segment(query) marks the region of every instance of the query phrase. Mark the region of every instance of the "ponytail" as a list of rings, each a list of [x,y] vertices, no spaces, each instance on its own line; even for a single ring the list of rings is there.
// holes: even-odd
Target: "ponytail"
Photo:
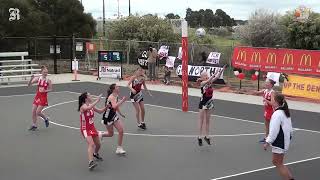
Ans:
[[[109,90],[108,88],[107,92],[106,103],[108,101],[108,97],[112,94],[116,86],[116,84],[112,84],[109,86]]]
[[[80,111],[81,106],[84,104],[87,97],[87,92],[82,93],[79,97],[79,100],[78,111]]]
[[[290,115],[290,111],[287,103],[285,99],[284,95],[280,94],[276,94],[274,98],[274,99],[280,107],[279,106],[278,110],[283,110],[287,118],[288,117],[289,119]]]

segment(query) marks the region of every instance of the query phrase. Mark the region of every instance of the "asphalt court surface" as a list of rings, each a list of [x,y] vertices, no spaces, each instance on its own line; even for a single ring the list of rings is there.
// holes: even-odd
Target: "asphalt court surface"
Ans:
[[[115,156],[115,152],[117,136],[113,138],[104,139],[101,154],[105,159],[94,172],[89,172],[87,168],[86,145],[79,132],[79,114],[76,110],[78,94],[71,92],[56,92],[49,95],[50,106],[45,111],[57,125],[51,124],[50,128],[44,128],[44,124],[39,121],[40,129],[35,132],[28,132],[27,129],[31,121],[31,105],[34,95],[21,95],[33,92],[23,87],[13,90],[0,88],[0,111],[2,124],[0,128],[0,137],[1,141],[0,152],[1,162],[0,169],[1,179],[85,179],[89,178],[100,179],[169,179],[184,179],[188,180],[199,179],[207,180],[212,179],[259,179],[263,180],[272,179],[280,179],[275,169],[271,167],[271,153],[263,151],[261,145],[257,143],[263,132],[263,125],[255,119],[261,107],[256,106],[251,118],[233,119],[237,117],[223,115],[222,111],[227,112],[245,104],[221,101],[216,103],[217,108],[216,113],[221,116],[213,116],[210,130],[213,135],[214,145],[210,146],[198,147],[196,143],[197,127],[197,120],[198,114],[192,112],[184,113],[176,109],[175,105],[180,103],[180,96],[166,93],[154,92],[154,98],[146,97],[146,118],[148,130],[142,131],[137,129],[132,103],[126,103],[121,107],[127,118],[123,119],[126,133],[124,143],[124,147],[128,154],[124,157]],[[318,179],[318,168],[320,164],[319,159],[309,160],[320,156],[320,133],[298,130],[294,134],[294,140],[286,159],[288,163],[294,162],[290,167],[297,179]],[[87,90],[95,94],[100,85],[90,84],[90,88],[76,89],[78,91]],[[96,115],[96,127],[100,130],[106,130],[100,123],[101,115]],[[54,89],[70,91],[73,85],[67,84]],[[301,114],[312,119],[315,114],[306,112],[296,111],[295,114]],[[236,174],[257,170],[257,172],[240,175]],[[229,109],[218,109],[226,103]],[[190,101],[191,108],[199,102]],[[127,90],[121,89],[122,94],[126,95]],[[5,97],[14,94],[19,96]],[[226,178],[231,175],[238,175],[233,177]],[[159,98],[160,95],[166,98]],[[306,159],[306,162],[299,162]]]

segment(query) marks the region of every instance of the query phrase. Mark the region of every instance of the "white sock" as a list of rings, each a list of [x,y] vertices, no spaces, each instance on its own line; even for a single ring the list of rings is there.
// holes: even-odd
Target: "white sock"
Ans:
[[[103,133],[103,131],[99,131],[98,136],[100,137],[98,138],[103,138],[104,131]]]

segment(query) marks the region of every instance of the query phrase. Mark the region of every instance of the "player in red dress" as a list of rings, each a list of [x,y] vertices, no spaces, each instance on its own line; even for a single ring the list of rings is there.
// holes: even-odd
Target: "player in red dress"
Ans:
[[[34,131],[37,129],[37,119],[39,115],[44,121],[45,123],[46,128],[47,127],[49,126],[49,118],[42,113],[43,108],[46,106],[48,106],[48,100],[47,96],[48,92],[52,91],[52,81],[47,78],[48,70],[45,66],[42,66],[41,69],[41,74],[43,74],[39,77],[34,77],[34,75],[32,75],[30,80],[28,84],[28,86],[30,86],[35,83],[37,83],[37,89],[33,104],[32,113],[32,121],[33,121],[32,125],[29,130]]]
[[[274,95],[275,92],[273,88],[276,82],[271,79],[267,79],[265,86],[266,89],[260,91],[256,93],[259,94],[263,95],[264,112],[265,126],[265,138],[260,141],[261,143],[265,143],[265,139],[269,134],[269,128],[271,117],[274,111],[273,107],[272,106],[271,99],[273,99]]]
[[[97,164],[94,160],[94,157],[97,161],[101,161],[103,160],[99,154],[99,150],[101,145],[99,137],[99,134],[94,125],[94,112],[97,112],[101,114],[106,111],[107,107],[101,109],[95,108],[96,104],[100,101],[102,94],[94,101],[92,101],[91,96],[89,93],[85,92],[79,96],[79,105],[78,110],[80,113],[80,129],[81,133],[86,140],[88,145],[89,170],[92,170],[95,166],[96,168]]]

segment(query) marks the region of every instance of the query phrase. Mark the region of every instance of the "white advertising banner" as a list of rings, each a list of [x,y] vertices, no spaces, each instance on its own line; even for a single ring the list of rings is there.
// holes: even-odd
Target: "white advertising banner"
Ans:
[[[121,67],[115,66],[99,66],[99,77],[103,78],[106,77],[117,78],[121,78]]]
[[[208,57],[206,63],[211,64],[219,64],[220,59],[221,55],[221,53],[215,52],[211,52]]]
[[[222,67],[218,67],[204,66],[196,66],[188,65],[188,76],[199,77],[200,77],[201,73],[203,72],[207,72],[209,76],[211,76],[217,71],[219,71],[223,69]],[[182,65],[179,65],[176,70],[176,74],[179,76],[183,75],[182,74]],[[220,77],[219,78],[219,79],[223,79],[223,72]]]

